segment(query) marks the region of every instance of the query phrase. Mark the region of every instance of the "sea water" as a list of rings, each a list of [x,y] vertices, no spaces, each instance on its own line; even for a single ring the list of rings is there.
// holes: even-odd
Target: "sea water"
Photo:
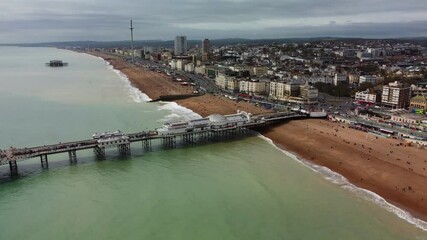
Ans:
[[[152,151],[143,151],[140,143],[132,145],[132,157],[120,159],[115,149],[107,150],[107,160],[98,161],[90,150],[77,152],[78,164],[70,164],[66,153],[49,157],[49,170],[41,170],[39,158],[18,163],[19,176],[10,177],[8,165],[0,166],[0,239],[427,239],[427,233],[420,229],[422,222],[417,222],[404,212],[392,208],[379,197],[357,189],[339,176],[323,168],[308,164],[278,149],[262,137],[252,136],[245,139],[172,149],[164,149],[154,146]],[[0,148],[35,146],[90,138],[93,133],[118,130],[129,132],[155,129],[167,121],[194,118],[198,115],[173,103],[147,103],[148,97],[130,85],[129,81],[102,59],[84,54],[49,48],[23,48],[1,47],[0,54]],[[70,64],[66,68],[49,68],[43,64],[52,59],[60,59]]]

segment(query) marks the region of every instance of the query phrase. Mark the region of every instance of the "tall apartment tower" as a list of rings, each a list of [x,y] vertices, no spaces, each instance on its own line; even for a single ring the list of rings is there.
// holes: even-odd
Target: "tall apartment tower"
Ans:
[[[210,44],[209,39],[204,39],[202,42],[202,47],[201,51],[202,49],[202,55],[203,53],[207,53],[209,52]]]
[[[389,83],[388,87],[386,84],[383,88],[382,97],[382,104],[386,106],[389,106],[393,108],[404,108],[408,106],[410,102],[410,87],[406,87],[402,84],[396,81],[397,82]]]
[[[176,36],[175,38],[174,49],[175,55],[186,55],[187,53],[187,40],[186,36]]]

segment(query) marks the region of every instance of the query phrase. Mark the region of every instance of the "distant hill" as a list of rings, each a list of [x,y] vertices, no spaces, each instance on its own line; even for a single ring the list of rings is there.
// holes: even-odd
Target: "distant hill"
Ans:
[[[369,40],[362,38],[351,38],[329,37],[318,37],[314,38],[292,38],[270,39],[250,39],[238,38],[218,39],[210,40],[211,45],[216,46],[235,45],[239,44],[256,45],[269,45],[275,43],[279,44],[286,43],[300,43],[305,42],[328,41],[356,41]],[[33,47],[73,47],[88,48],[86,47],[95,48],[121,48],[130,46],[130,40],[124,41],[81,41],[59,42],[36,43],[24,44],[0,44],[0,46],[10,46]],[[160,40],[138,40],[134,42],[135,48],[148,47],[159,47],[172,48],[174,44],[173,40],[166,41]],[[427,47],[427,37],[419,37],[417,38],[407,38],[385,39],[368,39],[371,40],[407,41],[413,42]],[[196,45],[201,45],[201,40],[188,40],[189,47],[193,47]]]

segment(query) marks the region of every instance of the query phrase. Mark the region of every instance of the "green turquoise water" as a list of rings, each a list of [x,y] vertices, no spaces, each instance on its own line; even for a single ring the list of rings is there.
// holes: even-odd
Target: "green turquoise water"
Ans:
[[[139,143],[132,145],[132,158],[118,158],[115,149],[107,152],[107,160],[97,161],[90,151],[78,152],[78,164],[70,165],[66,155],[49,156],[50,168],[42,171],[38,158],[19,163],[19,177],[10,178],[8,166],[0,166],[0,239],[427,239],[427,233],[378,204],[373,199],[380,200],[353,187],[337,176],[321,168],[311,168],[282,152],[260,137],[253,136],[242,140],[166,150],[154,147],[153,151],[143,152]],[[144,98],[102,60],[83,54],[48,48],[0,48],[0,149],[13,145],[19,147],[38,145],[89,138],[95,132],[120,129],[125,132],[153,129],[169,119],[195,117],[187,111],[172,104],[143,102]],[[66,68],[47,68],[43,63],[58,58],[70,63]]]

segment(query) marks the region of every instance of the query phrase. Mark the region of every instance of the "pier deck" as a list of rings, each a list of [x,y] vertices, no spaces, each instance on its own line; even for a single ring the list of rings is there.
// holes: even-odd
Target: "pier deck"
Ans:
[[[160,140],[164,146],[174,147],[176,143],[176,138],[180,138],[182,142],[196,144],[200,138],[213,140],[218,136],[229,136],[236,132],[240,132],[243,130],[264,126],[270,123],[284,120],[309,117],[306,113],[296,112],[281,112],[274,113],[251,116],[250,114],[244,113],[250,116],[246,122],[239,124],[226,124],[219,126],[214,126],[203,129],[191,129],[184,132],[162,134],[157,131],[145,131],[127,134],[118,134],[120,136],[97,139],[89,139],[78,141],[60,143],[56,144],[32,147],[18,148],[11,147],[5,150],[0,151],[0,165],[4,165],[9,164],[12,175],[17,173],[17,162],[28,159],[40,157],[42,168],[48,168],[48,155],[64,153],[68,152],[70,161],[77,162],[76,152],[81,150],[92,149],[97,157],[101,158],[105,157],[105,148],[117,147],[121,154],[130,155],[130,144],[136,142],[142,142],[142,147],[150,147],[152,140]]]

